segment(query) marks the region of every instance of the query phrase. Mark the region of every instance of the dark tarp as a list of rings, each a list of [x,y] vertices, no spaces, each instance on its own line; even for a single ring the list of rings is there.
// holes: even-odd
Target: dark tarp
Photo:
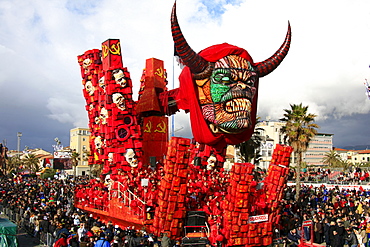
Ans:
[[[0,218],[0,246],[3,247],[18,247],[17,238],[16,239],[17,229],[17,225],[13,223],[7,219],[3,218]]]

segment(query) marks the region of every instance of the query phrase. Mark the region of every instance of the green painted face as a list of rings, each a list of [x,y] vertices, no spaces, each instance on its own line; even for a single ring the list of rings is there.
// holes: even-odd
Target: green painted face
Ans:
[[[232,82],[231,74],[229,69],[225,69],[221,68],[219,69],[215,69],[212,74],[211,77],[211,96],[214,103],[217,103],[221,101],[222,96],[226,94],[226,92],[230,89],[229,84],[233,83]]]

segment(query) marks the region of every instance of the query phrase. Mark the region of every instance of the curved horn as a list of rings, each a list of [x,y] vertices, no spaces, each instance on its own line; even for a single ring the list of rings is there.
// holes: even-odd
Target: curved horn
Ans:
[[[212,64],[207,61],[193,50],[188,44],[185,38],[182,33],[178,23],[176,12],[176,0],[172,9],[171,20],[171,28],[176,52],[183,61],[184,64],[189,67],[191,71],[194,75],[195,79],[203,79],[209,76],[212,72],[213,68]]]
[[[287,54],[289,50],[291,42],[291,29],[289,21],[288,24],[288,30],[285,39],[284,43],[281,46],[271,57],[264,61],[256,64],[256,69],[259,76],[260,77],[262,77],[270,73],[278,67]]]

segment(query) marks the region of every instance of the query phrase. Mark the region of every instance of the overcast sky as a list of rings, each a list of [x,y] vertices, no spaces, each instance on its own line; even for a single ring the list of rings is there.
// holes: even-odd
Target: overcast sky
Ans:
[[[0,0],[0,141],[6,140],[9,149],[17,149],[17,132],[22,132],[21,147],[40,148],[51,151],[55,136],[59,138],[64,146],[69,146],[69,129],[76,127],[87,127],[88,123],[77,56],[91,49],[101,49],[101,43],[110,38],[117,38],[121,40],[124,66],[130,71],[135,93],[138,91],[140,77],[147,58],[153,57],[164,60],[168,74],[169,88],[178,85],[179,68],[176,63],[173,71],[173,44],[170,27],[170,17],[173,1],[165,0],[31,0]],[[287,57],[275,71],[260,79],[258,115],[263,119],[269,116],[272,120],[281,118],[289,105],[302,103],[309,106],[309,112],[317,114],[317,122],[322,128],[318,131],[334,134],[334,146],[340,147],[361,144],[370,144],[370,100],[366,97],[364,84],[365,78],[370,79],[370,0],[289,1],[209,0],[177,0],[177,10],[179,22],[186,39],[196,52],[212,45],[226,42],[246,49],[256,62],[263,61],[272,55],[284,41],[289,19],[292,29],[292,44]],[[188,114],[176,114],[176,136],[190,137]]]

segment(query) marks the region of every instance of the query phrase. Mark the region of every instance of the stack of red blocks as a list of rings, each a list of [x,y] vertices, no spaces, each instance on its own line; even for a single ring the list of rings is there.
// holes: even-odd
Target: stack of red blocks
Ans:
[[[164,168],[165,174],[161,181],[159,194],[158,195],[158,206],[155,212],[156,217],[154,218],[153,225],[153,232],[158,235],[162,232],[168,232],[170,237],[176,237],[181,236],[181,233],[183,226],[186,213],[186,207],[185,202],[187,190],[187,178],[189,170],[188,169],[190,140],[185,138],[173,137],[169,142],[168,147],[167,158],[164,164]]]

